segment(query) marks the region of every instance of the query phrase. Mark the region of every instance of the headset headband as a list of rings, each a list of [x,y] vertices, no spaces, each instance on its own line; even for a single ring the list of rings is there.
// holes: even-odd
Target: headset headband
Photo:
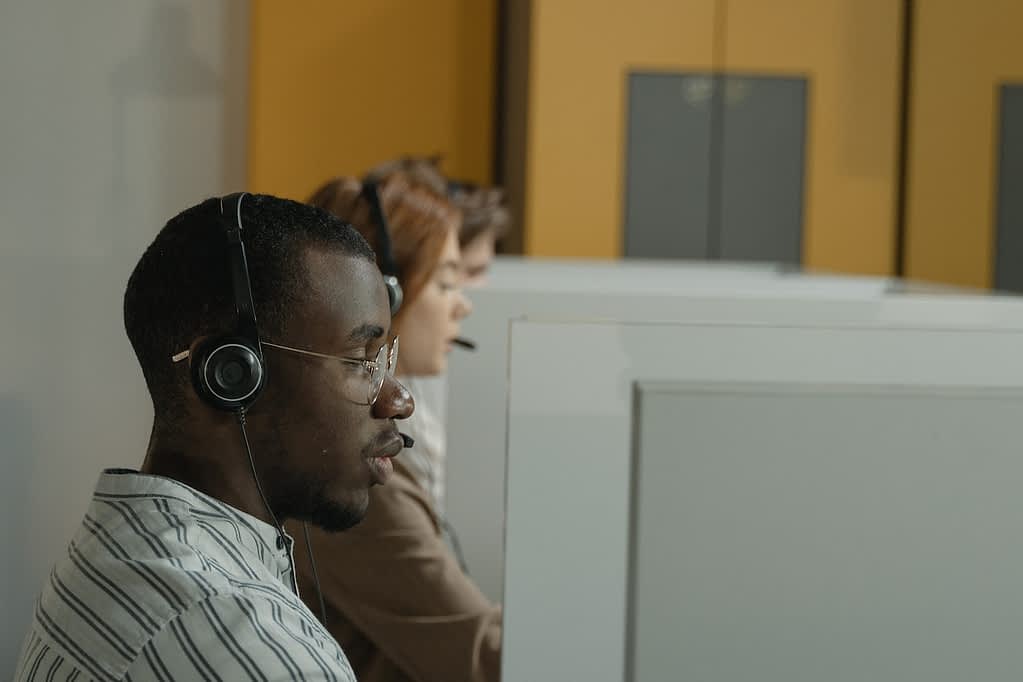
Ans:
[[[250,343],[261,359],[262,355],[245,250],[242,236],[241,201],[248,194],[243,192],[223,197],[220,202],[222,218],[227,239],[229,260],[234,298],[237,315],[237,332],[239,337]]]

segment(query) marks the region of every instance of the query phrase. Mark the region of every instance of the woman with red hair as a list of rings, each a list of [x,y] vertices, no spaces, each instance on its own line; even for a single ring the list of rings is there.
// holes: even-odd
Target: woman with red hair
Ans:
[[[488,601],[463,570],[446,540],[444,524],[420,463],[431,459],[414,455],[429,443],[417,444],[393,462],[394,473],[385,485],[371,488],[368,513],[361,524],[343,533],[331,534],[310,528],[310,546],[315,557],[315,570],[297,545],[295,552],[301,594],[314,612],[320,612],[314,570],[318,572],[327,626],[343,648],[361,682],[409,680],[497,680],[500,672],[501,609]],[[369,179],[339,178],[324,184],[308,201],[354,225],[374,248],[391,296],[394,333],[401,339],[396,372],[403,377],[435,376],[444,372],[450,350],[458,336],[460,322],[472,309],[462,292],[464,278],[458,240],[463,214],[438,186],[415,173],[396,168],[372,174]],[[293,533],[299,546],[305,542],[301,532]]]

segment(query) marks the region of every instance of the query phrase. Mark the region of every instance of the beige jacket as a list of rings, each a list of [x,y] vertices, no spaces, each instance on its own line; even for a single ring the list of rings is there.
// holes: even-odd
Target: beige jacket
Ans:
[[[368,516],[357,526],[343,533],[328,533],[310,526],[310,536],[327,612],[327,626],[348,657],[360,682],[391,682],[409,680],[421,682],[497,681],[500,673],[501,607],[491,604],[459,566],[443,539],[440,524],[427,494],[399,458],[395,460],[395,474],[386,485],[371,488]],[[302,598],[316,615],[320,611],[300,524],[288,527],[296,542],[294,553]]]

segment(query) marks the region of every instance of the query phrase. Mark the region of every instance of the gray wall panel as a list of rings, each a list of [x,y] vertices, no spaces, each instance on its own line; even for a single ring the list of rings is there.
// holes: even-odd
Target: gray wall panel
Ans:
[[[995,287],[1003,290],[1023,292],[1023,118],[1023,85],[1003,85],[999,92],[1000,116],[998,147],[999,158],[996,203],[996,226]]]
[[[720,250],[716,256],[726,260],[752,260],[797,264],[801,262],[803,188],[807,82],[803,78],[751,77],[732,76],[725,80],[721,150],[721,178],[719,239]]]
[[[629,77],[624,254],[629,257],[746,260],[799,264],[801,258],[807,81],[801,78],[717,76],[707,73],[632,73]]]
[[[1013,642],[1023,626],[1017,576],[1023,571],[1023,551],[1011,540],[1023,514],[1017,487],[1023,465],[1006,443],[1023,408],[1023,395],[933,386],[910,389],[875,386],[732,384],[704,385],[681,382],[642,385],[638,401],[632,576],[631,664],[625,679],[635,682],[671,679],[763,682],[895,680],[902,682],[1018,679],[1023,672],[1023,654]]]
[[[711,79],[705,75],[633,73],[629,77],[629,101],[625,214],[625,256],[637,257],[703,259],[707,257],[707,240],[710,216],[708,203],[711,126]]]

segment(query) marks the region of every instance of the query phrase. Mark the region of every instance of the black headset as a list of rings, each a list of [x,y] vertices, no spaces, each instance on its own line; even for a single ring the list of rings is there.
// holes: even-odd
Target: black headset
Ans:
[[[382,205],[378,183],[374,180],[367,179],[362,182],[362,193],[369,205],[372,220],[376,226],[378,254],[380,265],[388,295],[390,310],[392,317],[398,313],[403,301],[403,291],[398,277],[399,273],[393,256],[389,226]]]
[[[259,480],[245,428],[247,409],[255,402],[265,385],[266,371],[261,348],[242,233],[241,203],[247,193],[242,192],[223,197],[220,201],[220,219],[226,234],[232,287],[238,319],[235,333],[206,338],[190,356],[193,384],[199,396],[214,408],[235,413],[238,420],[246,452],[257,491],[278,534],[280,548],[287,544],[285,532],[268,501]],[[303,522],[303,531],[320,609],[319,619],[325,628],[327,624],[325,605],[317,571],[307,524]],[[293,592],[298,597],[297,574],[292,554],[289,550],[288,557]]]
[[[227,237],[227,246],[234,299],[238,318],[234,333],[215,336],[203,341],[191,356],[191,369],[193,385],[199,396],[208,404],[217,409],[234,412],[243,412],[255,402],[265,385],[266,373],[259,338],[242,232],[241,209],[242,200],[247,194],[243,192],[226,196],[220,200],[220,219]]]

